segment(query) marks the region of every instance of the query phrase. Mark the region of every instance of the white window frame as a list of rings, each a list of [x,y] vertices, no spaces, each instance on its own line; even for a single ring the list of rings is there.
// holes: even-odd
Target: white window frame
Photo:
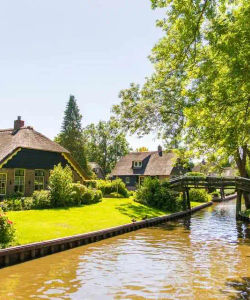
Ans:
[[[7,191],[7,173],[0,173],[0,176],[3,175],[5,176],[5,190],[3,195],[1,192],[0,193],[1,197],[2,196],[6,195]],[[2,188],[0,186],[0,191],[1,191]],[[1,185],[1,181],[0,179],[0,183]]]
[[[35,192],[36,190],[40,191],[38,190],[44,190],[45,186],[45,170],[43,169],[35,169],[34,172],[34,188]],[[36,178],[40,178],[38,180],[42,178],[42,184],[38,183],[40,184],[36,184]],[[36,175],[36,171],[41,171],[43,172],[43,176],[41,175]],[[36,186],[39,186],[43,188],[36,189]]]
[[[25,193],[25,174],[26,176],[25,171],[25,169],[19,168],[15,169],[14,170],[14,192],[17,193],[15,192],[20,192],[19,190],[17,191],[15,189],[16,185],[17,186],[22,186],[19,184],[17,185],[16,183],[16,179],[19,178],[19,182],[20,184],[20,178],[24,177],[23,178],[23,192],[20,193],[26,194]],[[23,176],[17,175],[16,176],[16,171],[19,171],[20,170],[24,171],[24,175]]]
[[[142,161],[134,161],[133,164],[134,167],[137,168],[141,168],[142,166]]]

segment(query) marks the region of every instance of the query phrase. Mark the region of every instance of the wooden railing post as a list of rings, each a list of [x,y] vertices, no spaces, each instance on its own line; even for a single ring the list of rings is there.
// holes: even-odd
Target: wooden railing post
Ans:
[[[237,195],[236,210],[236,218],[238,219],[240,215],[241,209],[242,193],[242,191],[241,190],[237,190]]]
[[[186,193],[184,189],[183,192],[183,210],[186,210],[187,207],[186,202]]]
[[[187,201],[187,207],[190,211],[191,210],[191,206],[189,192],[189,188],[186,189]]]

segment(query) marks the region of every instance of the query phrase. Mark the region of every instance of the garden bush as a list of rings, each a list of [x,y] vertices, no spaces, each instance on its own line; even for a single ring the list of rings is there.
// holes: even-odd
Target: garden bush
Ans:
[[[195,177],[199,177],[206,178],[206,175],[200,172],[189,172],[185,174],[186,176]]]
[[[79,183],[73,183],[72,186],[72,203],[73,205],[88,204],[96,203],[101,201],[102,199],[102,193],[100,190],[87,188],[87,187]]]
[[[53,170],[50,171],[49,183],[49,187],[51,199],[51,203],[52,207],[60,207],[67,206],[71,204],[72,194],[72,190],[73,176],[71,168],[67,165],[64,169],[60,164],[56,166],[55,166]]]
[[[52,206],[51,203],[50,191],[46,190],[41,190],[39,191],[35,191],[32,196],[33,200],[33,203],[32,208],[42,209],[46,208],[50,208]]]
[[[205,190],[201,189],[190,189],[189,193],[190,201],[201,202],[208,202],[212,200],[212,196]]]
[[[84,181],[84,185],[86,185],[88,187],[92,188],[96,188],[97,186],[97,180],[86,180]]]
[[[15,230],[13,224],[8,218],[2,210],[0,208],[0,244],[2,248],[6,247],[7,246],[14,240],[15,236]]]
[[[102,190],[94,190],[94,196],[92,200],[92,203],[96,203],[101,202],[103,195],[101,191]]]
[[[102,199],[102,192],[100,190],[88,189],[87,189],[84,195],[83,204],[92,204],[100,202]]]
[[[218,191],[214,191],[210,194],[215,197],[220,197],[220,192]]]
[[[30,197],[23,197],[19,198],[8,198],[0,202],[0,207],[4,212],[9,211],[15,211],[24,210],[28,210],[33,208],[33,199]]]
[[[181,206],[181,202],[178,198],[179,193],[177,193],[171,190],[168,182],[166,181],[162,182],[156,178],[147,177],[139,188],[135,194],[135,201],[150,206],[168,211],[174,212],[180,210]]]
[[[116,192],[113,192],[107,196],[111,197],[109,198],[124,198],[124,196]]]
[[[24,197],[20,200],[22,200],[22,210],[30,210],[34,208],[34,204],[33,199],[32,197]]]
[[[114,192],[118,193],[124,197],[128,197],[128,191],[124,182],[120,179],[116,179],[112,181],[110,180],[98,180],[97,183],[97,189],[101,190],[103,194],[107,196]]]
[[[71,202],[72,205],[78,205],[83,204],[84,200],[84,196],[88,189],[87,187],[79,183],[74,183],[70,186],[72,187]]]

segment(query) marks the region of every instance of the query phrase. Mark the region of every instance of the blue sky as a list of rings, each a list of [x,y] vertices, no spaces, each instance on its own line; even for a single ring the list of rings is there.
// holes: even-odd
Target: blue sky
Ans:
[[[145,77],[152,72],[152,67],[147,58],[152,47],[162,34],[160,30],[155,27],[155,20],[161,17],[161,12],[151,10],[149,0],[35,0],[9,0],[0,2],[0,109],[1,113],[0,128],[10,128],[17,115],[21,115],[28,125],[32,125],[35,129],[52,138],[60,131],[65,106],[70,94],[75,95],[84,118],[83,125],[109,119],[111,106],[119,102],[118,94],[120,90],[128,87],[130,82],[142,83]],[[149,136],[139,140],[134,137],[127,138],[133,148],[144,145],[154,151],[160,142]]]

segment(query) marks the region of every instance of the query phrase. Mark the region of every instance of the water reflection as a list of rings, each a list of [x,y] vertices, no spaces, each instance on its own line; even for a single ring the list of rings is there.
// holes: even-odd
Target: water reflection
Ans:
[[[235,205],[232,201],[216,205],[198,213],[190,218],[186,218],[176,222],[167,223],[158,227],[148,228],[86,246],[67,251],[4,269],[0,270],[0,299],[125,299],[234,299],[246,299],[236,297],[245,297],[249,291],[248,280],[250,276],[250,230],[249,225],[235,222]],[[245,277],[247,283],[240,284]]]

